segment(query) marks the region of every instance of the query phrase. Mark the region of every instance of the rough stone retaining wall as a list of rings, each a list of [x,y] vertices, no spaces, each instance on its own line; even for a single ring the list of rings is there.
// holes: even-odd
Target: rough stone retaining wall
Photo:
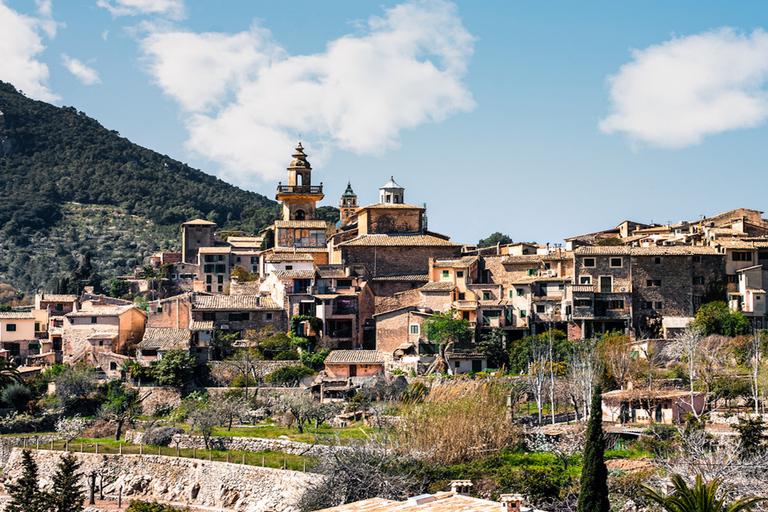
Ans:
[[[30,436],[6,437],[0,438],[0,468],[5,468],[8,461],[14,448],[23,447],[35,448],[38,442],[44,447],[53,441],[57,441],[65,437],[59,434],[46,434],[37,436],[35,435]]]
[[[722,412],[710,412],[707,418],[708,423],[716,424],[738,425],[739,421],[739,418],[748,419],[762,418],[764,421],[768,421],[768,414],[744,413],[734,414],[730,414]]]
[[[116,497],[121,487],[123,499],[153,499],[166,502],[170,501],[210,507],[217,507],[244,512],[298,512],[297,504],[305,488],[318,481],[318,475],[293,471],[202,460],[149,455],[113,455],[73,453],[83,463],[80,470],[84,475],[94,471],[106,474],[104,492],[106,496]],[[32,451],[38,465],[41,484],[50,488],[52,476],[63,452]],[[14,449],[4,474],[13,479],[21,475],[21,449]]]
[[[315,445],[287,440],[246,437],[236,437],[214,436],[210,438],[211,449],[222,450],[257,452],[268,450],[294,455],[314,455],[329,454],[343,448],[325,445]],[[179,449],[206,449],[204,438],[200,436],[193,436],[185,434],[175,434],[169,446],[176,447],[178,442]],[[127,431],[125,438],[126,442],[137,444],[142,444],[143,433],[135,431]]]

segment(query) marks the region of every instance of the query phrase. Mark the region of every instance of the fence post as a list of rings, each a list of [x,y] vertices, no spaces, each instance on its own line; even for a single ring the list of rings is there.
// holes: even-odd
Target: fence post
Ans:
[[[51,451],[55,450],[54,449],[54,441],[51,441]]]
[[[95,453],[98,454],[98,443],[95,443]]]
[[[143,446],[142,444],[138,445],[140,446],[140,455],[143,455]]]
[[[65,443],[65,451],[69,452],[68,451],[68,446],[69,440],[66,440]]]
[[[83,453],[84,449],[83,441],[81,441],[81,445],[80,449],[81,448],[80,452]]]
[[[122,455],[122,443],[120,443],[119,446],[119,454]]]
[[[212,450],[209,450],[209,460],[212,460]]]
[[[246,455],[247,454],[243,453],[243,462],[242,462],[244,466],[246,463]]]
[[[227,454],[227,458],[226,462],[229,463],[230,461],[230,456],[228,451]]]
[[[161,448],[162,447],[158,446],[158,455],[161,455]]]
[[[262,467],[265,467],[265,457],[263,454],[262,461]]]
[[[40,450],[39,449],[39,444],[40,446],[39,437],[37,437],[36,440],[36,449]]]
[[[27,442],[27,438],[26,437],[22,438],[23,440],[23,448],[26,448]]]
[[[197,459],[196,458],[196,447],[193,447],[193,458]]]

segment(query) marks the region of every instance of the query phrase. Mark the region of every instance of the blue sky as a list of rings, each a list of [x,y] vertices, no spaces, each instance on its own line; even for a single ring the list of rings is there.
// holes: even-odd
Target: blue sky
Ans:
[[[765,210],[764,171],[767,161],[768,77],[768,3],[753,1],[730,4],[723,2],[550,2],[434,0],[394,2],[303,1],[81,0],[0,0],[0,77],[34,98],[74,106],[136,143],[168,155],[242,187],[273,197],[300,136],[315,170],[313,180],[324,183],[325,204],[335,206],[349,179],[363,204],[376,203],[378,190],[391,176],[406,189],[406,202],[428,206],[429,228],[468,244],[499,230],[517,241],[561,243],[563,238],[613,226],[626,219],[649,223],[688,220],[738,207]]]

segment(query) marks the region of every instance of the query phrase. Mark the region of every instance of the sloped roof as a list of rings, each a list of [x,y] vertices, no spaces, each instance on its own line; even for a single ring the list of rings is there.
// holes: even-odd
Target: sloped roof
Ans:
[[[437,282],[430,282],[419,289],[422,291],[428,292],[443,291],[452,291],[456,286],[453,282],[447,281],[441,281]]]
[[[373,277],[373,281],[428,281],[429,278],[428,274],[404,274],[400,275],[391,275],[377,276]]]
[[[267,310],[282,309],[273,299],[256,295],[239,295],[235,296],[227,295],[213,295],[209,296],[194,296],[193,307],[198,310]]]
[[[208,331],[214,329],[214,321],[192,321],[190,324],[190,330],[195,331]]]
[[[368,235],[361,235],[348,241],[338,244],[339,247],[360,246],[380,247],[385,246],[403,246],[407,247],[430,246],[460,247],[460,245],[445,239],[429,235],[411,234],[372,234]]]
[[[326,229],[326,222],[322,220],[279,220],[275,222],[275,228],[293,228],[316,229]]]
[[[434,267],[440,267],[463,268],[467,268],[478,259],[476,256],[465,256],[457,259],[439,259],[434,262]]]
[[[313,261],[312,255],[305,253],[280,253],[278,254],[271,254],[265,257],[265,262],[297,261]]]
[[[146,315],[146,313],[133,305],[115,306],[101,305],[103,306],[94,306],[74,312],[67,313],[65,317],[91,317],[114,316],[118,316],[126,313],[133,309]]]
[[[502,511],[502,505],[498,502],[469,497],[450,492],[446,492],[424,497],[434,499],[418,505],[409,500],[405,501],[396,501],[379,498],[373,498],[326,509],[320,512],[436,512],[498,512]],[[525,507],[520,507],[523,512],[531,510]]]
[[[0,312],[0,319],[6,320],[7,319],[33,319],[35,318],[32,312],[28,311],[24,312],[15,312],[11,311],[9,312]]]
[[[78,299],[77,295],[53,294],[43,294],[39,297],[41,302],[74,302]]]
[[[146,349],[169,350],[182,350],[188,348],[191,335],[190,329],[162,328],[147,328],[141,341],[136,347]]]
[[[201,219],[197,219],[185,222],[181,224],[182,226],[193,225],[201,225],[216,226],[216,223]]]
[[[383,364],[385,363],[383,352],[376,350],[334,350],[329,353],[325,360],[325,364]]]
[[[280,278],[301,279],[310,279],[314,277],[314,270],[276,270],[271,272]]]

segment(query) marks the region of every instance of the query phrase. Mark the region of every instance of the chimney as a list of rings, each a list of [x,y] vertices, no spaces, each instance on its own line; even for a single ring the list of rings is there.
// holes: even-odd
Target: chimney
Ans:
[[[457,494],[457,495],[468,496],[470,495],[470,489],[473,485],[470,480],[452,480],[451,483],[451,491]]]
[[[500,501],[502,505],[502,512],[521,512],[522,505],[523,501],[523,496],[520,494],[504,494],[500,496]]]

